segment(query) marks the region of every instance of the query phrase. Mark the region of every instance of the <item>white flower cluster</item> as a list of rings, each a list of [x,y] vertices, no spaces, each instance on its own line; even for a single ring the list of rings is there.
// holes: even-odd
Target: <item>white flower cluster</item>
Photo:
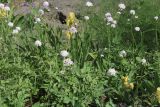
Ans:
[[[0,9],[2,9],[6,11],[10,11],[10,7],[6,5],[6,6],[2,3],[0,3]]]
[[[39,9],[38,13],[41,15],[44,15],[44,10],[43,9]]]
[[[16,27],[15,30],[14,28],[12,34],[18,34],[21,29],[20,27]]]
[[[13,27],[14,25],[14,23],[13,22],[9,22],[8,25],[9,27]]]
[[[117,14],[121,14],[120,10],[119,12],[118,10]]]
[[[87,7],[92,7],[93,5],[93,3],[89,1],[87,1],[86,4]]]
[[[42,43],[40,40],[36,40],[35,42],[35,46],[40,47],[41,47]]]
[[[135,19],[138,19],[140,17],[136,16],[135,15]]]
[[[18,34],[21,29],[20,27],[15,27],[17,28],[13,29],[12,34]],[[12,28],[14,27],[14,23],[12,22],[8,22],[8,26]]]
[[[142,65],[146,65],[147,64],[147,60],[145,58],[141,59],[141,61]]]
[[[159,18],[160,17],[156,16],[153,18],[157,21]]]
[[[130,10],[130,14],[133,15],[135,15],[135,10]]]
[[[44,1],[43,3],[43,7],[47,9],[49,6],[49,2],[48,1]]]
[[[105,15],[105,20],[107,21],[107,25],[111,25],[112,28],[115,28],[117,24],[117,21],[113,19],[111,13],[107,12]]]
[[[74,34],[78,32],[76,27],[72,26],[69,30],[69,32],[73,33]]]
[[[118,6],[121,11],[125,9],[126,8],[125,4],[121,3],[118,5]]]
[[[74,64],[72,60],[69,58],[67,58],[63,60],[63,65],[66,66],[70,66]]]
[[[35,23],[40,23],[41,21],[41,19],[39,18],[35,18],[35,22],[33,23],[37,24]]]
[[[89,16],[84,16],[84,18],[86,21],[89,20]]]
[[[60,53],[60,55],[64,58],[69,56],[69,52],[65,51],[67,50],[62,50]]]
[[[124,50],[123,50],[119,52],[119,56],[122,58],[126,57],[127,55],[126,51]]]
[[[140,27],[135,27],[135,31],[139,32],[140,31]]]
[[[102,54],[99,56],[103,58],[104,56],[104,54]]]
[[[66,66],[70,66],[74,64],[73,62],[70,58],[66,58],[69,56],[69,52],[65,50],[62,50],[60,53],[60,54],[63,58],[63,65]]]
[[[117,72],[114,68],[110,68],[107,73],[109,76],[116,76]]]

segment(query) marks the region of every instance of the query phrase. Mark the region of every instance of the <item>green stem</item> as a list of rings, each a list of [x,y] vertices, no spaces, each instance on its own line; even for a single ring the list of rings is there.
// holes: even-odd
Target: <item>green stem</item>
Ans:
[[[131,35],[132,35],[132,39],[133,39],[133,47],[136,48],[136,41],[135,41],[135,38],[132,30],[133,29],[133,26],[131,21]],[[131,20],[132,21],[132,20]]]
[[[157,24],[156,27],[156,31],[155,29],[156,38],[156,42],[157,48],[159,48],[159,44],[158,37],[157,28]]]
[[[110,50],[111,46],[111,37],[110,39],[111,35],[110,36],[111,32],[109,30],[108,32],[108,52],[109,50],[108,59],[108,63],[110,68],[110,58],[111,54],[110,56],[111,48]]]
[[[143,34],[144,33],[140,32],[141,36],[141,42],[140,46],[142,47],[139,48],[143,49],[143,43],[144,41]]]

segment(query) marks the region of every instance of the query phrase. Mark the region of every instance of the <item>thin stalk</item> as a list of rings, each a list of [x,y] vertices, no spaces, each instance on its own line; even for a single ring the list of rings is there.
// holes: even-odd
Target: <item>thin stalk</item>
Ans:
[[[108,58],[108,64],[110,68],[110,58],[111,54],[110,56],[111,50],[111,37],[110,39],[111,35],[111,33],[112,32],[108,31],[108,53],[109,51]]]
[[[156,36],[156,40],[157,50],[159,48],[159,44],[158,37],[157,28],[157,24],[156,26],[155,34]]]
[[[142,30],[140,33],[141,37],[141,41],[140,45],[141,47],[139,48],[143,49],[143,44],[144,40]]]
[[[131,32],[133,43],[133,48],[136,48],[136,43],[135,38],[133,32],[132,28],[133,29],[132,19],[131,21]]]

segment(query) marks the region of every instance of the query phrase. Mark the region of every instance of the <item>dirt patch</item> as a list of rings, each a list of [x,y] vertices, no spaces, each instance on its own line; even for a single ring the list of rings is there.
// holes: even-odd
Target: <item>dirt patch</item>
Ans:
[[[48,0],[49,4],[50,4],[49,9],[50,11],[45,13],[44,17],[43,17],[46,22],[50,25],[56,26],[60,26],[62,25],[58,18],[57,17],[57,11],[60,11],[65,15],[66,15],[66,17],[69,12],[73,12],[78,13],[80,9],[80,5],[83,3],[79,0]],[[35,0],[31,2],[26,2],[23,0],[15,0],[14,3],[14,4],[16,8],[15,15],[21,14],[25,14],[30,13],[31,9],[36,8],[41,8],[42,5],[45,0]],[[58,7],[58,10],[57,9]]]
[[[60,11],[61,10],[64,14],[66,14],[71,11],[75,12],[79,10],[79,8],[78,8],[81,3],[81,1],[79,0],[47,0],[49,1],[51,5],[51,9],[55,9],[53,8],[58,7]]]
[[[60,26],[62,25],[59,20],[57,16],[57,11],[60,11],[65,15],[66,15],[66,17],[69,12],[73,12],[78,13],[80,9],[81,1],[79,0],[48,0],[48,1],[50,4],[50,12],[47,13],[45,19],[46,22],[52,25]],[[58,10],[57,9],[58,7]]]

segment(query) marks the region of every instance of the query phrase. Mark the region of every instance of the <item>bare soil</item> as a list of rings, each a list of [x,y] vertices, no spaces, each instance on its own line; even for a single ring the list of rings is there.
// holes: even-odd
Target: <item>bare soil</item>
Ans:
[[[48,16],[46,17],[45,18],[46,22],[52,25],[58,26],[56,25],[60,26],[62,25],[57,17],[57,11],[61,11],[63,14],[67,16],[67,15],[69,12],[73,12],[77,13],[79,12],[81,3],[82,3],[81,0],[48,0],[48,1],[50,4],[50,13],[49,11],[46,15]],[[58,8],[58,10],[55,9]]]
[[[49,3],[50,4],[49,9],[50,11],[45,13],[44,17],[43,17],[46,22],[50,25],[56,26],[60,26],[62,25],[57,17],[57,11],[61,11],[63,14],[67,16],[68,13],[71,12],[75,12],[75,13],[79,12],[80,8],[80,6],[82,3],[82,1],[80,0],[47,0]],[[41,7],[44,1],[47,1],[45,0],[32,0],[31,4],[30,2],[25,2],[25,0],[14,0],[14,4],[16,8],[15,15],[20,14],[25,14],[30,13],[31,9],[34,9],[30,7],[38,8],[42,8]],[[58,10],[56,9],[57,7],[58,9]]]

